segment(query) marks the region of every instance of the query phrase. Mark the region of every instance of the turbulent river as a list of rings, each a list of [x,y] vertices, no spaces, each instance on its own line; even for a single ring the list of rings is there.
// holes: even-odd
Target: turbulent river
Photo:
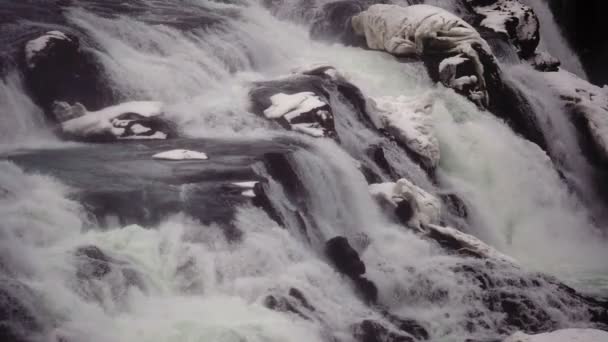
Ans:
[[[519,329],[533,334],[562,328],[607,326],[606,316],[595,321],[562,286],[595,299],[608,295],[608,250],[605,190],[596,181],[607,174],[584,157],[575,125],[546,85],[541,71],[496,53],[508,83],[521,91],[546,141],[546,147],[531,141],[498,116],[484,110],[458,93],[431,80],[422,61],[309,37],[310,26],[322,5],[333,1],[273,1],[235,0],[29,1],[5,0],[0,3],[0,231],[0,334],[3,341],[260,341],[434,341],[499,341]],[[21,60],[25,43],[53,29],[72,34],[100,67],[105,89],[91,88],[88,93],[112,99],[86,105],[91,111],[125,101],[160,101],[179,138],[98,143],[68,141],[60,138],[43,105],[32,97]],[[328,64],[368,98],[433,99],[431,120],[442,157],[431,173],[397,143],[362,120],[357,107],[335,88],[326,88],[339,139],[317,138],[286,129],[252,112],[251,97],[253,84],[280,79],[316,63]],[[389,216],[371,193],[368,184],[392,182],[404,177],[423,191],[443,200],[440,223],[472,235],[514,262],[494,261],[457,253]],[[581,64],[565,44],[543,1],[528,1],[541,20],[541,47],[562,60],[562,67],[584,78]],[[376,298],[369,300],[358,276],[344,274],[328,254],[326,242],[338,236],[346,238],[365,266],[364,278],[376,287]],[[208,161],[165,161],[151,158],[156,153],[179,148],[204,152]],[[460,1],[434,1],[425,2],[462,14]],[[402,320],[421,327],[423,334],[399,331]],[[252,190],[249,182],[260,182],[266,196],[260,201],[259,186]],[[368,151],[382,145],[382,158]],[[57,84],[37,84],[51,90]]]

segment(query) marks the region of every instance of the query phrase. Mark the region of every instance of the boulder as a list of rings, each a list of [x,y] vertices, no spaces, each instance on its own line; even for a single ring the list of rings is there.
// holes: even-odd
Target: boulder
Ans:
[[[439,142],[435,134],[432,114],[433,104],[433,100],[429,94],[419,98],[411,99],[404,96],[394,97],[387,96],[372,99],[375,104],[376,110],[372,112],[372,120],[377,129],[384,131],[392,137],[412,155],[426,171],[434,171],[439,164],[440,154]]]
[[[346,275],[351,278],[357,278],[366,273],[365,265],[361,260],[356,250],[353,249],[347,239],[341,236],[338,236],[331,239],[326,242],[325,251],[326,255],[332,262],[339,272]]]
[[[63,102],[55,102],[54,107],[55,118],[63,120],[60,124],[61,135],[68,139],[91,142],[106,142],[120,140],[153,139],[167,139],[176,137],[176,131],[173,124],[163,117],[163,104],[159,102],[145,101],[134,101],[108,107],[98,111],[89,112],[82,104],[78,103],[72,106]]]
[[[366,6],[361,1],[353,0],[343,0],[328,3],[324,5],[315,17],[310,32],[310,38],[317,40],[323,40],[331,42],[339,42],[351,46],[365,46],[365,40],[354,32],[351,22],[352,17],[364,10]]]
[[[518,0],[466,0],[472,11],[478,15],[477,25],[491,30],[497,33],[504,34],[506,37],[517,49],[521,58],[526,59],[533,56],[540,41],[540,24],[538,18],[531,7],[527,6]]]
[[[74,35],[58,31],[49,31],[27,42],[24,47],[24,70],[26,85],[32,97],[44,110],[51,121],[59,121],[53,114],[53,105],[54,101],[73,103],[77,102],[82,103],[88,108],[99,109],[106,106],[114,100],[114,95],[104,79],[104,70],[92,53],[82,47],[79,39]]]
[[[401,223],[406,224],[417,230],[421,230],[423,225],[434,223],[439,223],[441,218],[441,201],[437,198],[405,179],[400,179],[395,183],[389,182],[369,185],[369,190],[373,197],[382,204],[392,210]]]
[[[424,60],[428,58],[430,68],[437,70],[440,62],[446,58],[457,56],[462,59],[469,60],[473,67],[474,73],[470,75],[459,75],[460,83],[464,82],[463,77],[468,77],[466,91],[464,95],[482,107],[487,107],[489,100],[486,84],[486,73],[483,69],[487,67],[488,62],[482,60],[479,50],[483,50],[487,56],[492,56],[491,49],[487,43],[473,27],[457,16],[437,7],[426,5],[414,5],[406,7],[391,5],[377,4],[370,7],[352,18],[352,23],[355,33],[365,37],[367,45],[370,49],[381,50],[385,51],[396,56],[416,56]],[[453,82],[445,86],[454,86]],[[496,64],[492,57],[491,63]]]
[[[413,342],[415,341],[413,337],[409,335],[387,327],[378,321],[369,319],[366,319],[352,327],[355,339],[360,342]]]

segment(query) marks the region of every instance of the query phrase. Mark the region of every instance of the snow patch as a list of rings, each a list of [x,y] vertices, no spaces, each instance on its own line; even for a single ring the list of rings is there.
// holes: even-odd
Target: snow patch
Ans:
[[[34,59],[41,51],[45,50],[49,43],[53,40],[66,40],[71,41],[73,40],[62,32],[54,30],[55,31],[50,31],[43,35],[38,38],[31,40],[26,43],[25,50],[26,61],[28,68],[33,69],[36,65]]]
[[[487,258],[513,264],[517,264],[516,260],[511,257],[500,252],[494,248],[480,240],[474,236],[464,233],[452,227],[442,226],[431,224],[426,224],[424,228],[437,231],[443,235],[448,235],[460,242],[464,245],[470,247],[475,252]]]
[[[275,94],[270,98],[272,105],[263,112],[265,116],[270,119],[276,119],[281,117],[285,117],[289,121],[302,114],[327,105],[317,96],[311,92],[302,92],[300,93],[290,95],[282,93]]]
[[[408,223],[415,228],[420,229],[425,225],[439,222],[441,214],[441,203],[439,199],[431,194],[418,187],[406,179],[399,179],[396,183],[390,182],[369,185],[369,191],[372,196],[382,198],[397,207],[398,203],[402,201],[408,201],[414,210],[414,214]]]
[[[413,152],[422,158],[423,163],[430,169],[435,169],[439,163],[440,157],[440,153],[439,142],[435,134],[432,112],[434,99],[428,94],[421,97],[412,99],[404,96],[394,97],[386,96],[373,99],[375,103],[376,111],[372,110],[372,121],[376,126],[376,128],[386,130]]]
[[[207,160],[208,156],[205,153],[194,151],[182,149],[177,149],[168,151],[158,153],[151,157],[155,159],[168,160]]]
[[[563,329],[552,332],[533,335],[528,335],[522,332],[518,332],[506,339],[504,342],[608,342],[608,332],[592,329]]]
[[[608,94],[605,88],[601,88],[592,84],[565,70],[560,69],[559,72],[543,73],[544,78],[548,81],[549,85],[561,99],[565,102],[567,106],[573,109],[576,115],[584,115],[587,122],[587,126],[594,142],[603,157],[608,161]]]
[[[473,27],[457,16],[443,9],[427,5],[415,5],[404,7],[396,5],[376,4],[352,18],[352,25],[355,32],[365,37],[369,49],[383,50],[397,56],[419,56],[423,58],[430,55],[447,57],[460,54],[470,60],[473,64],[477,81],[475,99],[481,99],[480,105],[487,106],[488,98],[484,76],[484,67],[477,52],[472,45],[479,45],[488,55],[492,55],[490,47]]]

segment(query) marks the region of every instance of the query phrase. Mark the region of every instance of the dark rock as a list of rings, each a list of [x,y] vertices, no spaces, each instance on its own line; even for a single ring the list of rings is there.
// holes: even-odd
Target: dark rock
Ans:
[[[428,340],[430,336],[427,330],[415,320],[402,318],[388,312],[384,312],[384,316],[394,325],[401,331],[413,336],[414,337],[419,340]]]
[[[315,311],[315,308],[311,305],[307,299],[301,291],[295,288],[291,288],[289,291],[289,295],[298,300],[302,306],[311,311]]]
[[[441,194],[440,197],[449,212],[456,216],[464,219],[468,218],[468,210],[466,205],[463,200],[459,198],[456,194]]]
[[[264,111],[273,105],[271,97],[278,94],[292,95],[307,92],[314,94],[320,101],[325,103],[325,105],[314,108],[307,112],[302,113],[292,118],[288,118],[284,116],[273,119],[282,127],[289,130],[296,130],[298,124],[304,124],[315,128],[323,132],[323,136],[338,139],[335,127],[332,109],[330,105],[330,96],[328,91],[325,87],[330,86],[325,78],[317,75],[305,75],[301,74],[292,76],[279,80],[255,83],[253,88],[249,94],[251,101],[251,109],[253,113],[265,118]]]
[[[414,216],[416,212],[414,205],[409,201],[404,199],[396,203],[396,207],[394,209],[394,213],[397,218],[399,222],[407,226],[407,225]]]
[[[542,52],[540,53],[535,53],[529,60],[533,67],[537,70],[544,72],[555,72],[559,71],[559,66],[560,68],[561,63],[558,59],[552,56],[547,53]]]
[[[472,246],[468,244],[464,241],[456,238],[450,234],[446,234],[439,230],[427,225],[425,227],[427,230],[426,236],[432,240],[438,243],[440,246],[448,251],[456,253],[466,257],[484,258],[484,255],[479,252]]]
[[[80,247],[76,250],[75,255],[86,262],[82,263],[78,269],[77,274],[78,277],[84,279],[99,279],[110,273],[111,269],[110,262],[111,264],[111,259],[96,246],[83,246],[85,247]]]
[[[365,265],[361,260],[356,250],[353,249],[347,239],[341,236],[337,236],[327,241],[325,247],[325,252],[327,256],[332,262],[338,271],[354,279],[362,275],[366,272]]]
[[[352,278],[356,288],[366,303],[370,305],[377,303],[378,297],[378,290],[375,284],[371,281],[364,277]]]
[[[367,319],[353,326],[353,334],[356,340],[363,342],[414,342],[415,340],[410,336],[395,332],[384,326],[379,322]]]
[[[51,34],[47,33],[37,38],[39,43],[29,42],[30,46],[23,49],[28,51],[23,63],[26,85],[33,98],[44,110],[50,120],[57,121],[52,112],[52,105],[54,101],[64,101],[70,103],[78,102],[93,110],[97,110],[106,106],[113,102],[115,96],[104,79],[104,70],[91,52],[82,48],[79,38],[71,34],[67,34],[57,31],[50,31],[58,34]],[[32,46],[43,47],[36,49]]]
[[[359,36],[355,33],[351,24],[351,18],[362,11],[366,8],[362,2],[354,0],[343,0],[325,4],[319,12],[312,25],[310,32],[311,38],[317,40],[324,40],[334,42],[339,42],[347,45],[365,47],[366,43],[364,38]]]
[[[272,310],[282,312],[290,312],[295,314],[305,319],[310,320],[310,318],[299,310],[293,305],[291,304],[289,300],[283,297],[277,297],[272,295],[268,295],[264,300],[264,306]]]

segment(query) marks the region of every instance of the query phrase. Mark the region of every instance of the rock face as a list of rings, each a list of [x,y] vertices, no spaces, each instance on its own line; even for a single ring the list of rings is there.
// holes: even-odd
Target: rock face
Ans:
[[[416,186],[406,179],[401,179],[394,183],[391,182],[378,184],[373,184],[369,186],[370,193],[381,203],[388,205],[388,208],[392,210],[399,221],[412,227],[418,230],[422,229],[423,225],[434,223],[439,223],[441,214],[441,201],[437,198],[420,188]]]
[[[361,260],[356,250],[354,250],[346,238],[341,236],[337,236],[327,241],[325,247],[325,252],[327,256],[332,262],[338,271],[348,277],[352,280],[364,299],[369,303],[372,304],[377,301],[378,291],[374,283],[362,276],[366,273],[365,265]]]
[[[527,59],[533,56],[540,41],[540,24],[538,19],[532,8],[523,4],[518,0],[466,0],[466,3],[473,9],[471,10],[480,16],[478,25],[486,28],[498,33],[506,35],[507,39],[516,47],[521,58]]]
[[[253,112],[268,119],[275,121],[286,129],[297,131],[315,137],[328,137],[337,138],[332,111],[328,92],[324,88],[331,79],[331,73],[327,73],[327,69],[321,68],[316,74],[304,71],[277,81],[261,82],[254,85],[254,89],[250,93]]]
[[[504,342],[580,342],[601,342],[608,341],[608,332],[592,329],[564,329],[535,335],[530,335],[520,332],[514,334],[505,340]]]
[[[361,1],[351,0],[345,0],[327,3],[321,8],[313,22],[310,32],[311,39],[322,40],[336,42],[340,42],[347,45],[360,46],[365,46],[365,39],[355,33],[351,24],[351,20],[353,16],[363,11],[366,7]]]
[[[433,101],[430,96],[426,96],[412,100],[400,95],[399,97],[382,97],[373,99],[376,106],[377,111],[372,115],[374,124],[377,129],[384,131],[393,137],[410,152],[414,154],[414,158],[418,160],[425,169],[431,171],[435,170],[438,165],[440,157],[439,141],[435,135],[432,115]]]
[[[549,86],[563,102],[570,114],[573,122],[579,131],[579,135],[583,148],[591,161],[598,165],[608,167],[608,89],[595,86],[581,79],[577,76],[564,70],[560,70],[559,72],[543,74],[549,85]]]
[[[79,102],[84,104],[87,108],[100,109],[112,102],[113,96],[111,91],[104,81],[102,68],[91,53],[82,48],[78,37],[58,31],[50,31],[26,43],[24,49],[24,71],[26,84],[33,98],[45,111],[50,120],[57,121],[52,112],[53,101],[63,101],[71,103]]]
[[[109,107],[93,112],[88,112],[82,104],[77,103],[73,106],[63,102],[56,102],[53,111],[57,119],[64,120],[60,124],[61,134],[68,139],[92,142],[106,142],[120,140],[147,139],[166,139],[176,137],[176,130],[171,123],[163,117],[163,105],[159,102],[149,102],[141,101],[123,103],[119,105]]]
[[[480,55],[480,50],[484,50],[486,55],[492,56],[490,47],[473,27],[460,18],[442,9],[426,5],[414,5],[406,7],[391,5],[377,4],[370,7],[352,18],[352,23],[355,33],[365,37],[369,49],[383,50],[396,56],[418,56],[424,60],[431,55],[434,62],[433,68],[438,68],[439,63],[446,58],[457,56],[461,59],[470,61],[474,71],[472,75],[467,75],[465,95],[480,106],[487,107],[489,100],[486,84],[486,76],[484,70],[486,66]],[[445,84],[452,87],[465,82],[464,75],[453,75],[460,80],[457,84]]]

